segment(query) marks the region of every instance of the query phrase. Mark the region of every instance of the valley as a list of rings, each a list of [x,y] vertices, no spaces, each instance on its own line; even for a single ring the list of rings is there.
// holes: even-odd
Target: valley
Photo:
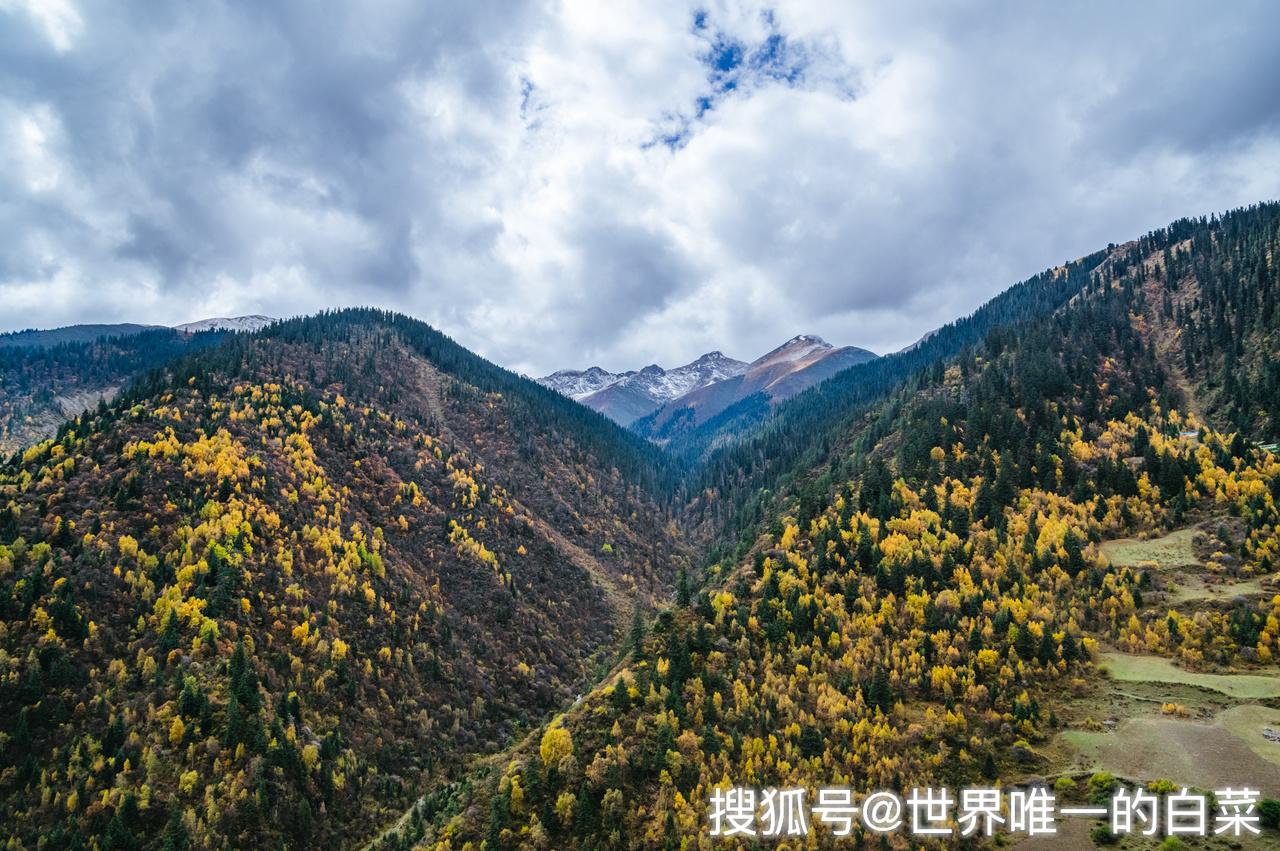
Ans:
[[[1251,783],[1280,797],[1280,746],[1262,737],[1280,707],[1280,457],[1265,447],[1280,431],[1274,352],[1280,207],[1265,204],[1211,219],[1187,220],[1032,277],[903,351],[880,357],[801,336],[751,364],[708,355],[664,385],[657,373],[560,372],[554,389],[496,367],[425,324],[396,313],[356,308],[273,323],[249,333],[145,331],[125,338],[0,350],[0,388],[9,388],[12,456],[0,470],[0,806],[11,848],[367,847],[435,849],[709,847],[705,802],[723,785],[883,788],[1049,780],[1077,798],[1116,783]],[[108,382],[122,389],[50,430],[18,428],[47,394],[89,393]],[[624,428],[588,401],[641,376],[651,409]]]

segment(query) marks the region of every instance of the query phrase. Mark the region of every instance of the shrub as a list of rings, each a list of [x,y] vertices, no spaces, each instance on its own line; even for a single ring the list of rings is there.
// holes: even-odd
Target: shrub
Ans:
[[[1263,826],[1273,828],[1280,828],[1280,800],[1268,798],[1260,800],[1258,807],[1258,811],[1260,818],[1260,822]]]
[[[1109,826],[1101,824],[1091,829],[1089,836],[1095,845],[1111,845],[1116,843],[1119,838],[1116,834],[1112,832]]]

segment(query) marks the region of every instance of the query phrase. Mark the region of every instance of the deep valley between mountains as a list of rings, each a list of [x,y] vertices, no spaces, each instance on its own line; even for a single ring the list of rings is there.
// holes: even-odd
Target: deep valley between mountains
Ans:
[[[9,457],[0,469],[0,837],[8,848],[165,848],[589,849],[734,847],[707,835],[707,800],[718,785],[887,788],[1043,782],[1080,805],[1122,783],[1205,787],[1244,782],[1280,799],[1280,748],[1261,734],[1280,725],[1280,360],[1280,206],[1268,204],[1171,226],[1041,273],[902,351],[881,356],[803,335],[749,364],[715,353],[671,372],[563,371],[536,382],[491,364],[414,318],[365,308],[209,328],[75,332],[0,346],[0,425]],[[811,848],[837,844],[817,829]]]

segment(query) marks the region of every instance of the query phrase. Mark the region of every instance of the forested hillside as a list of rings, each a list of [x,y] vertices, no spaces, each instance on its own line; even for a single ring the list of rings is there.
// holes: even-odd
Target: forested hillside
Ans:
[[[1045,769],[1061,724],[1091,724],[1071,701],[1089,693],[1100,648],[1164,655],[1194,670],[1272,671],[1280,648],[1280,598],[1256,589],[1280,564],[1280,457],[1253,442],[1274,435],[1274,370],[1267,347],[1279,289],[1280,208],[1270,205],[1206,221],[1188,221],[1043,275],[903,355],[855,368],[780,410],[771,424],[713,462],[709,475],[721,490],[698,499],[732,498],[734,485],[792,473],[788,492],[743,495],[745,546],[724,549],[697,591],[681,586],[675,604],[634,635],[630,655],[581,703],[530,738],[463,795],[425,807],[386,845],[439,848],[550,848],[709,847],[706,801],[715,785],[887,788],[1018,780]],[[1103,544],[1124,536],[1156,536],[1195,523],[1215,527],[1209,577],[1226,589],[1220,603],[1175,604],[1172,574],[1112,561]],[[1094,794],[1116,780],[1099,773],[1089,783]],[[1068,795],[1077,782],[1067,775],[1059,788]]]
[[[205,349],[222,341],[226,335],[217,331],[192,335],[166,328],[148,329],[142,326],[77,326],[46,332],[21,332],[0,336],[0,458],[55,434],[64,421],[109,399],[132,378],[159,367],[184,353]]]
[[[663,450],[551,390],[493,366],[422,323],[395,314],[355,309],[284,322],[195,353],[166,352],[157,369],[0,467],[0,834],[14,848],[384,847],[441,849],[698,847],[706,843],[706,798],[715,785],[888,787],[1016,780],[1053,771],[1073,734],[1094,731],[1104,659],[1145,652],[1179,662],[1180,671],[1275,674],[1280,628],[1273,575],[1280,566],[1280,457],[1265,448],[1280,430],[1280,377],[1275,362],[1280,205],[1264,205],[1213,219],[1189,220],[1035,276],[907,351],[858,365],[772,409],[728,410]],[[1172,532],[1186,539],[1197,573],[1119,554]],[[1141,705],[1174,718],[1223,708],[1185,690]]]
[[[1276,276],[1280,208],[1273,204],[1227,215],[1213,227],[1186,221],[1169,229],[1158,256],[1145,260],[1152,272],[1145,278],[1148,312],[1157,331],[1157,344],[1173,358],[1173,367],[1194,382],[1191,392],[1216,422],[1272,442],[1280,438],[1280,324],[1280,288]]]
[[[0,473],[0,820],[7,841],[30,847],[217,847],[353,845],[403,808],[419,790],[456,772],[471,755],[496,751],[591,684],[600,654],[608,657],[635,609],[666,593],[684,562],[683,548],[656,496],[665,467],[645,443],[552,392],[491,366],[418,322],[369,311],[353,311],[288,323],[178,362],[23,454]]]
[[[683,457],[706,457],[698,473],[689,477],[685,497],[692,510],[691,527],[714,529],[726,545],[738,541],[765,520],[778,488],[797,498],[802,490],[833,490],[833,482],[852,474],[851,459],[836,450],[840,442],[878,399],[956,359],[965,348],[981,344],[992,331],[1022,333],[1025,324],[1051,315],[1088,288],[1095,291],[1125,284],[1133,307],[1143,311],[1142,337],[1187,399],[1221,429],[1246,422],[1246,433],[1264,443],[1280,438],[1280,368],[1276,362],[1276,303],[1280,296],[1274,257],[1280,225],[1280,204],[1269,203],[1208,219],[1185,219],[1133,241],[1054,268],[1010,288],[967,317],[943,327],[910,349],[853,367],[788,402],[762,421],[740,422],[728,416],[671,449]],[[807,474],[821,467],[831,468],[831,479],[818,480]]]

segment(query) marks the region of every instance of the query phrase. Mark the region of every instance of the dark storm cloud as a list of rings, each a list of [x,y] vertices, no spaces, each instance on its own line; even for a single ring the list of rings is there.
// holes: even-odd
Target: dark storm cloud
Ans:
[[[1280,63],[1275,5],[942,3],[846,6],[821,2],[467,4],[154,3],[0,0],[0,295],[2,328],[114,320],[177,322],[208,314],[305,312],[368,302],[413,312],[496,360],[533,372],[597,362],[612,368],[683,361],[711,348],[750,358],[801,331],[882,351],[903,345],[1031,273],[1187,214],[1202,214],[1280,194]]]

